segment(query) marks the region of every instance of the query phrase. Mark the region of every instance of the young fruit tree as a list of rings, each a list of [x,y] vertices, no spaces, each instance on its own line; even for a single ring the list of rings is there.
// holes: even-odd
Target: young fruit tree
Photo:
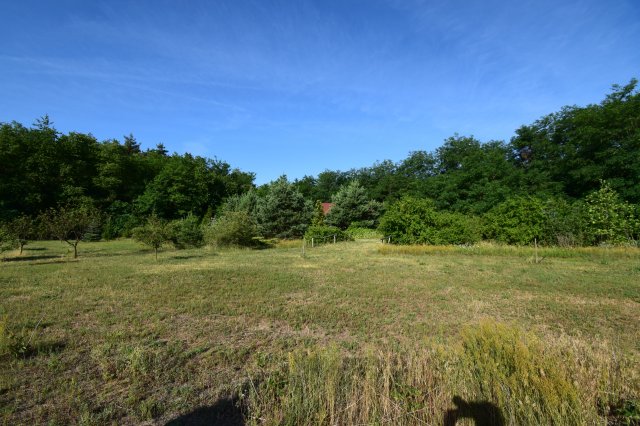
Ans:
[[[28,240],[32,238],[34,226],[33,220],[25,214],[14,219],[7,224],[7,232],[15,244],[19,247],[21,256],[23,253],[23,248],[28,242]]]
[[[57,209],[52,209],[45,215],[45,222],[51,235],[68,244],[74,249],[74,259],[78,257],[77,246],[83,239],[92,226],[99,222],[100,218],[98,210],[91,206],[84,205],[78,206],[62,206]]]
[[[161,246],[171,238],[171,230],[169,224],[154,213],[148,218],[146,223],[142,226],[138,227],[133,230],[133,238],[138,241],[153,248],[155,252],[155,258],[158,259],[158,251]]]

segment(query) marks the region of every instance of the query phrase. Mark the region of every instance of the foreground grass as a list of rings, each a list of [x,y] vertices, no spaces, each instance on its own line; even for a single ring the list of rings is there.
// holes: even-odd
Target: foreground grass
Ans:
[[[589,424],[606,421],[604,417],[628,410],[630,419],[640,394],[640,252],[636,249],[547,249],[538,253],[543,261],[535,263],[533,249],[484,246],[472,248],[402,248],[365,240],[307,249],[304,258],[296,241],[270,250],[164,250],[156,263],[153,253],[128,240],[103,243],[83,243],[76,262],[58,242],[38,242],[26,247],[22,258],[9,254],[0,267],[0,333],[6,327],[0,365],[0,417],[6,424],[50,424],[164,423],[180,415],[237,416],[252,424],[364,423],[431,424],[463,412],[461,404],[484,400],[488,405],[472,405],[504,419],[505,424]],[[234,403],[224,404],[226,397],[240,397],[246,411],[235,413]]]

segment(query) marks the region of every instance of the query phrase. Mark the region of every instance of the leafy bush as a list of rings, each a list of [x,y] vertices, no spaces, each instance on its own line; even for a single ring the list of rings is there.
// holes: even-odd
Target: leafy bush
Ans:
[[[170,225],[170,239],[176,248],[181,249],[192,247],[201,247],[204,243],[204,237],[202,228],[197,217],[191,214],[188,215],[188,216],[182,219],[172,221]]]
[[[208,245],[217,246],[232,246],[251,247],[256,246],[257,242],[256,238],[258,235],[257,225],[255,219],[245,212],[241,211],[228,211],[204,227],[204,240]]]
[[[382,234],[378,230],[364,227],[355,226],[353,223],[345,232],[353,239],[378,239],[382,238]]]
[[[391,236],[391,242],[399,244],[471,244],[480,240],[480,225],[477,218],[456,213],[437,212],[431,200],[406,197],[390,206],[380,220],[379,230],[386,236]]]
[[[544,213],[545,219],[541,239],[544,244],[549,245],[555,245],[563,247],[570,247],[581,246],[586,243],[587,229],[587,223],[584,203],[578,201],[570,203],[562,199],[556,199],[552,198],[544,201]]]
[[[314,238],[316,242],[320,243],[325,242],[332,242],[335,234],[337,241],[347,241],[352,239],[347,233],[338,228],[334,226],[322,225],[317,225],[315,226],[310,226],[307,230],[304,236],[305,239],[310,240]]]
[[[530,197],[515,197],[502,202],[485,214],[484,219],[484,233],[486,238],[505,243],[520,245],[533,244],[536,238],[539,242],[542,238],[543,232],[545,225],[544,202],[538,198]]]
[[[621,200],[618,194],[612,189],[608,183],[602,180],[600,189],[590,194],[586,198],[586,212],[588,223],[588,236],[589,242],[593,244],[608,243],[628,243],[639,239],[640,227],[640,221],[636,215],[633,206],[626,202]]]

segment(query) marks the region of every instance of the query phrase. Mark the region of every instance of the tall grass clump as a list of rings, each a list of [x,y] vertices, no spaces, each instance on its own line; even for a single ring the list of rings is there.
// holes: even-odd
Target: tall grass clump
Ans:
[[[248,396],[248,425],[296,425],[305,424],[324,425],[347,424],[388,424],[403,425],[433,423],[441,418],[441,414],[433,409],[444,404],[442,389],[436,389],[437,382],[434,378],[439,369],[426,351],[419,357],[405,352],[397,353],[390,351],[374,351],[356,356],[344,354],[335,348],[299,351],[289,354],[281,369],[271,372],[254,386]]]
[[[568,359],[561,359],[547,352],[536,336],[524,333],[515,328],[491,322],[484,322],[477,326],[464,329],[462,333],[462,348],[459,360],[465,392],[474,399],[490,401],[502,409],[505,418],[509,424],[584,424],[592,411],[583,406],[578,390],[568,376],[564,366]]]
[[[335,348],[291,352],[281,367],[256,380],[247,400],[250,425],[343,424],[384,424],[407,425],[438,424],[458,418],[468,417],[489,424],[525,425],[550,424],[562,425],[591,424],[604,421],[598,414],[596,401],[576,386],[588,378],[574,376],[585,371],[567,367],[576,363],[571,353],[550,349],[535,336],[515,328],[491,322],[486,322],[463,329],[456,344],[444,345],[439,343],[422,347],[402,348],[397,345],[357,354],[346,354]]]

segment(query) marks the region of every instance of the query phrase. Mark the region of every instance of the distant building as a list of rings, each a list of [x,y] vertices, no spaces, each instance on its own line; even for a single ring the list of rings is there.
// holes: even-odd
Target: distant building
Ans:
[[[334,205],[334,203],[322,203],[322,207],[324,215],[326,216]]]

